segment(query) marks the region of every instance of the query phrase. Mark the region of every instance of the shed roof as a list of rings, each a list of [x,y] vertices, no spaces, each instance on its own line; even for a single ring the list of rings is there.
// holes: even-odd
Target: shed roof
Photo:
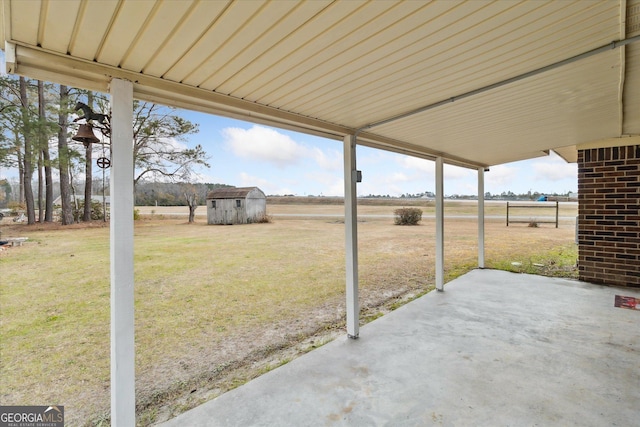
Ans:
[[[481,167],[544,155],[553,149],[568,159],[575,158],[576,145],[640,135],[640,9],[640,0],[516,1],[329,1],[155,1],[3,0],[0,36],[7,44],[7,68],[13,73],[105,92],[112,76],[133,81],[135,98],[338,138],[357,133],[358,143],[427,158],[442,156],[446,162]]]
[[[233,199],[246,198],[252,191],[257,190],[260,194],[265,195],[258,187],[225,187],[223,188],[218,188],[214,189],[207,194],[207,199]]]

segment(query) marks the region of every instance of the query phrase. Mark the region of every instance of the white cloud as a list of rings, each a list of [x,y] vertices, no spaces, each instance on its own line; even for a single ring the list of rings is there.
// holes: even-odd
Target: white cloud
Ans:
[[[240,181],[240,186],[244,187],[247,186],[255,186],[264,187],[269,185],[269,181],[263,178],[251,175],[244,172],[239,173]]]
[[[276,181],[266,178],[251,175],[245,172],[240,172],[239,177],[240,182],[237,186],[246,187],[258,186],[266,195],[281,195],[290,194],[299,195],[293,188],[299,183],[296,181],[288,182],[288,180],[280,180]],[[293,187],[287,185],[293,183]]]
[[[415,188],[427,188],[423,178],[418,174],[410,175],[400,172],[376,173],[372,171],[369,173],[363,170],[363,179],[362,183],[358,184],[358,195],[379,194],[385,195],[388,194],[394,196],[400,195],[404,193],[413,193]],[[418,191],[425,191],[423,190],[415,190]]]
[[[305,183],[306,191],[302,193],[298,192],[298,194],[303,195],[309,194],[313,195],[336,196],[342,196],[344,193],[343,173],[317,171],[315,170],[304,173],[304,179],[290,183],[294,187],[300,184],[302,180]]]
[[[389,178],[384,180],[390,183],[398,183],[412,181],[410,177],[405,174],[400,172],[396,172],[387,177],[387,178]]]
[[[485,179],[487,187],[494,186],[503,186],[513,184],[517,177],[519,172],[519,168],[502,165],[498,165],[490,168],[489,172],[485,173]]]
[[[427,175],[429,181],[433,181],[435,172],[435,162],[411,156],[403,156],[400,160],[400,165],[406,169],[418,171]],[[443,173],[445,180],[454,180],[472,178],[478,173],[471,169],[445,164],[444,167]]]
[[[222,130],[226,146],[236,155],[243,158],[271,163],[280,169],[298,164],[305,158],[312,159],[322,170],[342,170],[342,153],[332,149],[324,150],[318,147],[308,147],[295,141],[287,135],[282,133],[275,129],[255,125],[248,129],[230,127]]]
[[[343,154],[335,150],[328,150],[326,152],[317,147],[313,147],[308,150],[311,156],[322,169],[329,170],[341,170],[343,163]]]
[[[326,188],[327,188],[326,192],[322,195],[329,196],[344,196],[344,182],[341,177],[338,179],[334,179],[332,183],[328,184]]]
[[[444,167],[444,176],[445,180],[463,180],[471,178],[472,179],[477,178],[477,170],[466,168],[445,164]]]
[[[174,138],[161,138],[156,142],[152,142],[144,146],[141,150],[142,152],[146,153],[146,157],[149,161],[161,164],[168,164],[166,160],[167,156],[166,154],[158,154],[158,152],[165,153],[177,152],[186,150],[189,147],[184,143]],[[96,148],[100,146],[96,144]],[[96,153],[95,148],[93,153]]]
[[[202,183],[209,183],[216,182],[211,180],[211,176],[203,173],[195,172],[191,176],[190,180],[191,182]]]
[[[179,151],[185,150],[189,148],[186,144],[174,138],[161,138],[161,142],[171,147],[175,150],[181,150]]]
[[[532,166],[535,174],[534,177],[537,180],[544,180],[553,182],[568,179],[577,179],[577,164],[566,163],[563,159],[549,159],[551,160],[535,162]]]
[[[312,171],[308,171],[304,175],[305,182],[321,184],[322,185],[328,185],[332,183],[337,179],[342,181],[342,173],[337,174],[337,173],[324,172]]]
[[[425,173],[433,174],[435,171],[435,162],[411,156],[403,156],[399,158],[399,162],[400,166],[406,169],[413,170]]]
[[[226,145],[239,157],[255,160],[264,161],[271,163],[281,168],[298,163],[305,154],[307,150],[288,136],[270,128],[254,125],[249,129],[245,129],[233,127],[226,128],[222,130]]]

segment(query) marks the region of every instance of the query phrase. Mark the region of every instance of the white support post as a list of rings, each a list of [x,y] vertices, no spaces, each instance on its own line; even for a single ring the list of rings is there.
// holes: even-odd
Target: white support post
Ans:
[[[478,267],[482,269],[485,267],[485,262],[484,258],[485,254],[484,236],[485,230],[485,223],[484,216],[485,212],[484,205],[484,167],[479,167],[478,170]]]
[[[347,334],[349,338],[358,338],[359,334],[359,312],[358,267],[358,250],[357,227],[357,199],[356,184],[357,180],[356,159],[356,145],[354,136],[348,135],[344,137],[344,172],[345,194],[345,241],[346,263],[346,316]]]
[[[444,291],[444,206],[443,161],[443,157],[437,157],[436,160],[436,215],[436,266],[435,270],[436,280],[436,289],[439,291]]]
[[[133,222],[134,194],[133,131],[132,127],[133,113],[133,85],[129,81],[113,79],[110,85],[111,107],[111,156],[110,193],[111,197],[110,220],[111,328],[111,426],[135,427],[135,356],[134,333],[134,251]]]

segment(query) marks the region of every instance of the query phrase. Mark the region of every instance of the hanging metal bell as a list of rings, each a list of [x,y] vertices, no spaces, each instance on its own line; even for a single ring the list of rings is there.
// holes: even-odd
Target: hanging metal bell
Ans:
[[[93,127],[89,124],[80,124],[78,131],[76,135],[71,138],[76,141],[82,142],[85,147],[88,147],[92,143],[97,143],[101,140],[97,138],[93,132]]]

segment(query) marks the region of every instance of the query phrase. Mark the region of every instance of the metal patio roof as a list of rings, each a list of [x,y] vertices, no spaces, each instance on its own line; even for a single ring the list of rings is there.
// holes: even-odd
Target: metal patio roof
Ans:
[[[544,155],[554,149],[569,161],[575,158],[575,146],[608,139],[640,135],[640,41],[640,0],[510,1],[311,1],[85,0],[2,0],[1,29],[9,71],[31,77],[106,92],[111,77],[133,80],[135,98],[338,138],[357,132],[358,143],[429,158],[440,156],[450,163],[481,167]]]

